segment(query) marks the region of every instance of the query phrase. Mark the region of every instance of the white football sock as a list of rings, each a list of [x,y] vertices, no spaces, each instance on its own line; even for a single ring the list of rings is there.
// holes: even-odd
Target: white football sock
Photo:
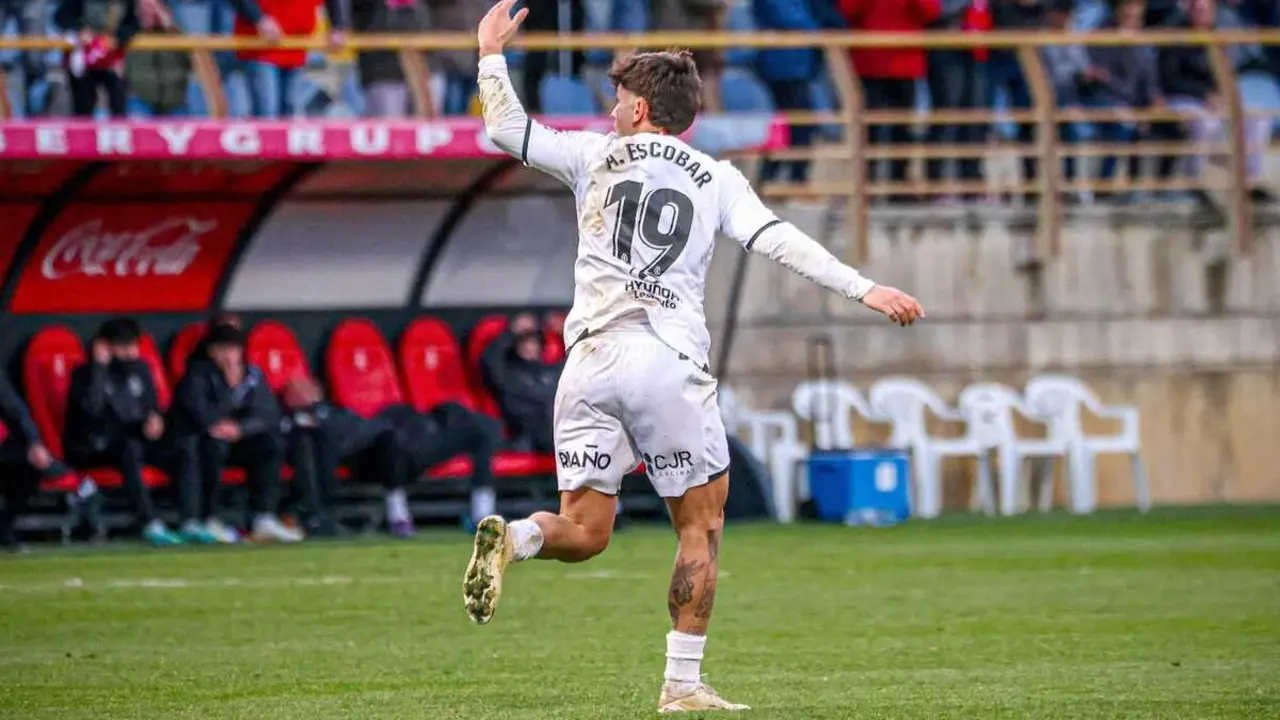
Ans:
[[[522,519],[509,524],[508,530],[511,534],[514,551],[514,560],[521,561],[535,557],[541,549],[544,541],[543,534],[537,523],[529,519]]]
[[[389,524],[408,522],[412,521],[407,502],[407,492],[403,489],[395,489],[387,492],[386,496],[387,518]]]
[[[477,522],[483,518],[495,514],[496,508],[496,494],[492,487],[483,487],[472,490],[470,499],[471,507],[471,518],[473,522]]]
[[[667,634],[667,660],[664,679],[668,682],[680,685],[682,690],[692,690],[700,681],[700,666],[707,637],[692,635],[673,630]]]

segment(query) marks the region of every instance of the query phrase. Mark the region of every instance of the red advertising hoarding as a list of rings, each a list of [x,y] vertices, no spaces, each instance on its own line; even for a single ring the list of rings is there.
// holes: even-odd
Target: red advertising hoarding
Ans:
[[[195,311],[207,309],[239,236],[254,207],[252,202],[207,202],[139,203],[81,203],[66,207],[42,235],[20,278],[9,310],[24,313]]]
[[[34,204],[18,203],[0,203],[0,284],[4,281],[22,242],[28,228],[38,211],[39,206]]]

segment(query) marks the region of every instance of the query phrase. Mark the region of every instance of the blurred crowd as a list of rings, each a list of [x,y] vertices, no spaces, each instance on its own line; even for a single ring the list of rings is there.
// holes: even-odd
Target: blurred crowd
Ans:
[[[398,54],[390,51],[352,54],[344,49],[347,33],[471,32],[490,0],[0,0],[0,30],[30,34],[55,31],[76,38],[77,48],[69,54],[9,53],[0,57],[12,77],[13,106],[28,115],[202,115],[206,110],[185,52],[127,53],[128,42],[140,31],[282,36],[325,35],[329,52],[270,51],[217,53],[233,116],[349,115],[393,117],[410,113],[411,97]],[[1273,28],[1280,24],[1280,4],[1274,0],[528,0],[530,30],[635,32],[696,29],[710,32],[842,30],[852,32],[951,30],[980,33],[996,30],[1086,31],[1103,28],[1138,34],[1149,28]],[[1115,109],[1167,106],[1193,113],[1196,120],[1180,123],[1109,122],[1063,124],[1062,139],[1125,142],[1139,137],[1217,139],[1226,132],[1219,112],[1224,100],[1205,50],[1194,47],[1067,47],[1044,48],[1045,62],[1061,106]],[[1012,50],[969,50],[876,49],[851,52],[868,108],[880,110],[1029,108],[1029,85]],[[738,49],[697,53],[706,82],[705,106],[711,111],[826,110],[835,104],[824,61],[815,49]],[[612,93],[604,76],[613,51],[511,53],[528,105],[537,112],[589,115],[608,110]],[[426,53],[435,108],[444,115],[475,114],[476,57],[472,51]],[[1245,45],[1230,48],[1247,106],[1280,110],[1280,48]],[[922,131],[906,123],[875,127],[874,143],[979,144],[994,131],[1029,141],[1031,125],[934,125]],[[979,180],[984,173],[979,157],[928,163],[928,179]],[[1199,158],[1165,158],[1152,171],[1163,176],[1199,173]],[[1273,123],[1259,119],[1246,129],[1253,147],[1269,141]],[[872,168],[892,180],[905,179],[909,163],[896,159]],[[793,143],[809,145],[824,128],[795,126]],[[797,162],[769,169],[804,181],[807,165]],[[1114,177],[1119,163],[1108,157],[1092,171],[1104,178]],[[1256,181],[1263,169],[1256,152],[1248,169]],[[1034,178],[1036,161],[1026,160],[1023,175]],[[1077,173],[1075,161],[1065,168],[1068,180]],[[1142,170],[1133,162],[1130,177]]]
[[[0,506],[0,548],[19,549],[14,525],[46,478],[80,477],[77,491],[68,497],[75,523],[105,534],[101,515],[104,472],[118,477],[140,534],[153,545],[235,543],[246,534],[255,542],[299,542],[307,536],[337,536],[349,533],[337,515],[340,476],[384,490],[384,527],[392,536],[411,537],[415,526],[406,491],[429,470],[459,456],[470,460],[469,507],[460,520],[467,526],[496,511],[491,459],[497,449],[549,454],[554,449],[550,433],[556,385],[563,365],[563,312],[541,319],[527,313],[517,315],[486,348],[480,361],[484,382],[496,403],[496,418],[454,402],[441,402],[422,411],[398,401],[361,414],[330,401],[319,383],[301,372],[274,387],[265,369],[252,363],[246,352],[246,334],[237,315],[215,315],[190,353],[169,398],[169,384],[156,382],[160,361],[146,354],[143,330],[135,320],[121,317],[105,321],[93,336],[88,359],[72,371],[59,443],[44,435],[23,395],[0,372]],[[173,507],[161,512],[152,496],[156,471],[166,474]],[[227,505],[224,485],[244,485],[248,502],[242,517]]]

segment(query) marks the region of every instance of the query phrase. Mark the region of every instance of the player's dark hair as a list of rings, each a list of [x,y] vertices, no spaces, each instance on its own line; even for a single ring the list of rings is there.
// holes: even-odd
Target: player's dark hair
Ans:
[[[141,341],[142,331],[140,325],[132,318],[123,317],[108,320],[102,323],[94,337],[111,345],[127,345]]]
[[[613,84],[645,99],[649,106],[649,120],[652,125],[671,134],[681,134],[690,127],[701,107],[702,92],[700,78],[692,53],[687,50],[678,49],[656,52],[636,52],[616,60],[610,69],[609,78]]]
[[[246,336],[242,329],[228,323],[211,326],[204,340],[206,347],[217,345],[234,345],[243,347],[246,343]]]

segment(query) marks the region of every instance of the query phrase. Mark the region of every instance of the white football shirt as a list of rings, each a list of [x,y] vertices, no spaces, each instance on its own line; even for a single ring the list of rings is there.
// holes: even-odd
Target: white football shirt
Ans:
[[[872,284],[833,258],[821,246],[784,223],[761,202],[742,173],[727,162],[716,161],[674,136],[644,133],[625,137],[587,132],[563,132],[550,129],[526,116],[507,77],[505,58],[493,54],[480,60],[479,84],[487,130],[495,144],[532,167],[556,177],[574,192],[578,218],[579,244],[575,268],[574,304],[564,326],[567,344],[608,327],[616,319],[642,310],[662,342],[705,366],[711,345],[704,312],[705,282],[718,232],[736,241],[749,251],[764,240],[769,255],[807,276],[850,297],[861,297]]]

